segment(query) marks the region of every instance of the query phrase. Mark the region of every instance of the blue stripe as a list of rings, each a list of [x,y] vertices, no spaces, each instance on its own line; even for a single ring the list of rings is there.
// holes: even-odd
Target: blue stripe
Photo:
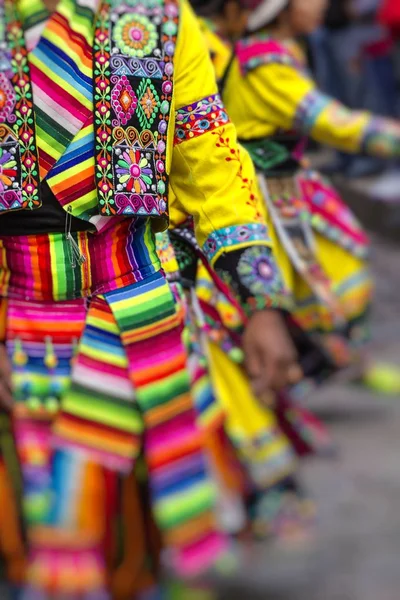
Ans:
[[[47,47],[48,51],[44,50],[43,54],[47,61],[49,56],[53,55],[53,61],[61,67],[62,71],[71,73],[74,81],[76,81],[76,77],[78,77],[82,85],[86,84],[87,89],[92,92],[93,88],[93,81],[91,77],[85,75],[79,68],[73,59],[63,52],[62,49],[56,46],[51,42],[43,37],[32,54],[41,54],[41,46]]]
[[[174,475],[168,483],[165,481],[159,482],[155,481],[152,485],[152,491],[153,497],[157,500],[161,500],[166,497],[170,500],[174,500],[170,496],[184,493],[187,489],[191,490],[192,486],[198,483],[204,483],[206,479],[204,464],[185,470],[182,464],[183,470],[177,469]]]
[[[66,71],[63,65],[57,63],[49,53],[41,51],[38,46],[35,55],[54,73],[60,76],[63,81],[59,83],[62,88],[63,82],[68,82],[73,88],[73,89],[82,94],[85,98],[89,100],[92,98],[93,88],[88,88],[79,78],[75,73]]]
[[[68,155],[64,155],[63,159],[58,161],[57,165],[52,169],[51,176],[53,177],[80,163],[82,163],[88,159],[93,158],[93,146],[91,146],[81,154],[79,151],[72,153],[68,153]]]

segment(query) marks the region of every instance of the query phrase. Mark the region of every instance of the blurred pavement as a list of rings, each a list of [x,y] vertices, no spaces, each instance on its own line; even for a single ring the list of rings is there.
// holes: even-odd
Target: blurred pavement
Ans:
[[[233,580],[220,581],[218,600],[400,600],[400,398],[378,397],[357,386],[329,386],[312,399],[312,406],[329,426],[339,447],[339,458],[333,461],[311,460],[304,465],[304,478],[319,507],[319,533],[314,547],[302,552],[285,553],[266,545],[246,552],[242,569]],[[400,282],[400,250],[395,246],[374,238],[373,267],[377,276],[377,290],[373,316],[373,331],[377,339],[372,345],[373,354],[380,360],[384,359],[400,365],[400,317],[399,304]]]

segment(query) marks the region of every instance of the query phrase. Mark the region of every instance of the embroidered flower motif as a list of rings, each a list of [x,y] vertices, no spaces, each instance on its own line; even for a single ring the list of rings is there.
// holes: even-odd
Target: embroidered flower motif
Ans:
[[[122,154],[122,158],[119,159],[117,163],[117,173],[119,178],[119,182],[124,185],[124,186],[129,193],[133,191],[139,194],[145,192],[149,189],[153,179],[153,173],[147,158],[141,154],[139,150],[128,149]]]
[[[142,80],[137,88],[138,104],[136,113],[141,127],[147,129],[151,128],[155,119],[161,108],[161,104],[159,96],[156,89],[152,83],[151,79],[147,78]]]
[[[156,27],[146,16],[137,14],[124,14],[118,21],[114,29],[114,37],[116,42],[122,53],[135,57],[142,58],[152,53],[157,46],[158,36]]]
[[[282,293],[283,287],[281,279],[275,264],[272,259],[268,256],[265,248],[255,246],[245,250],[241,256],[238,264],[237,271],[241,282],[254,296],[264,294],[273,295]]]
[[[0,148],[0,192],[6,191],[12,184],[14,182],[17,175],[17,163],[15,159],[12,154],[3,148]]]
[[[125,75],[120,77],[111,94],[111,100],[112,106],[118,117],[122,125],[126,125],[133,115],[137,106],[137,97],[129,81]]]
[[[148,87],[145,92],[140,101],[140,103],[145,114],[148,119],[151,118],[154,111],[157,106],[157,101],[150,87]]]

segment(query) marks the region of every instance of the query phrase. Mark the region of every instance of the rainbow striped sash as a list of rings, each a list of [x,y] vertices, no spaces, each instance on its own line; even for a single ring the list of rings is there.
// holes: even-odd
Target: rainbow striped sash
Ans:
[[[94,31],[94,15],[97,5],[97,0],[60,0],[57,9],[44,26],[41,37],[29,56],[34,104],[35,108],[37,141],[41,180],[45,178],[92,115],[93,109],[93,82],[92,47]]]

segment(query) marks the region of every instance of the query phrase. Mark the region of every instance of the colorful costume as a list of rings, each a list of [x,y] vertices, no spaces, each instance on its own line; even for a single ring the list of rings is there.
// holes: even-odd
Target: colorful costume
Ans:
[[[352,360],[351,352],[343,343],[343,337],[356,344],[365,339],[365,316],[369,307],[372,285],[365,261],[368,249],[368,240],[361,227],[330,184],[315,172],[303,168],[302,158],[306,144],[306,136],[346,151],[363,152],[389,157],[399,155],[400,130],[398,124],[361,112],[352,112],[317,90],[307,70],[301,48],[294,42],[280,42],[261,32],[240,40],[233,53],[203,21],[202,28],[212,55],[217,57],[218,75],[229,115],[236,124],[240,141],[250,152],[259,174],[259,180],[266,205],[266,217],[278,262],[287,286],[296,302],[294,317],[304,330],[314,333],[336,333],[318,338],[338,366],[344,366]]]
[[[12,362],[16,401],[13,418],[24,483],[24,505],[30,549],[29,581],[34,590],[57,594],[61,589],[70,594],[101,593],[105,585],[104,544],[117,502],[117,473],[128,473],[143,452],[148,467],[153,511],[174,567],[189,574],[208,566],[225,544],[215,527],[213,515],[214,492],[202,453],[202,434],[196,424],[181,336],[182,323],[173,295],[164,278],[155,249],[154,230],[165,228],[168,220],[168,183],[176,191],[186,212],[194,216],[197,239],[210,261],[228,274],[249,313],[256,307],[289,305],[282,281],[275,277],[273,300],[269,296],[269,278],[254,278],[250,267],[253,256],[275,270],[269,237],[229,157],[233,151],[244,169],[247,158],[238,155],[236,135],[217,92],[213,71],[194,16],[185,1],[124,2],[62,0],[52,16],[40,2],[5,0],[1,7],[0,81],[5,100],[1,108],[0,296],[7,301],[4,339]]]

